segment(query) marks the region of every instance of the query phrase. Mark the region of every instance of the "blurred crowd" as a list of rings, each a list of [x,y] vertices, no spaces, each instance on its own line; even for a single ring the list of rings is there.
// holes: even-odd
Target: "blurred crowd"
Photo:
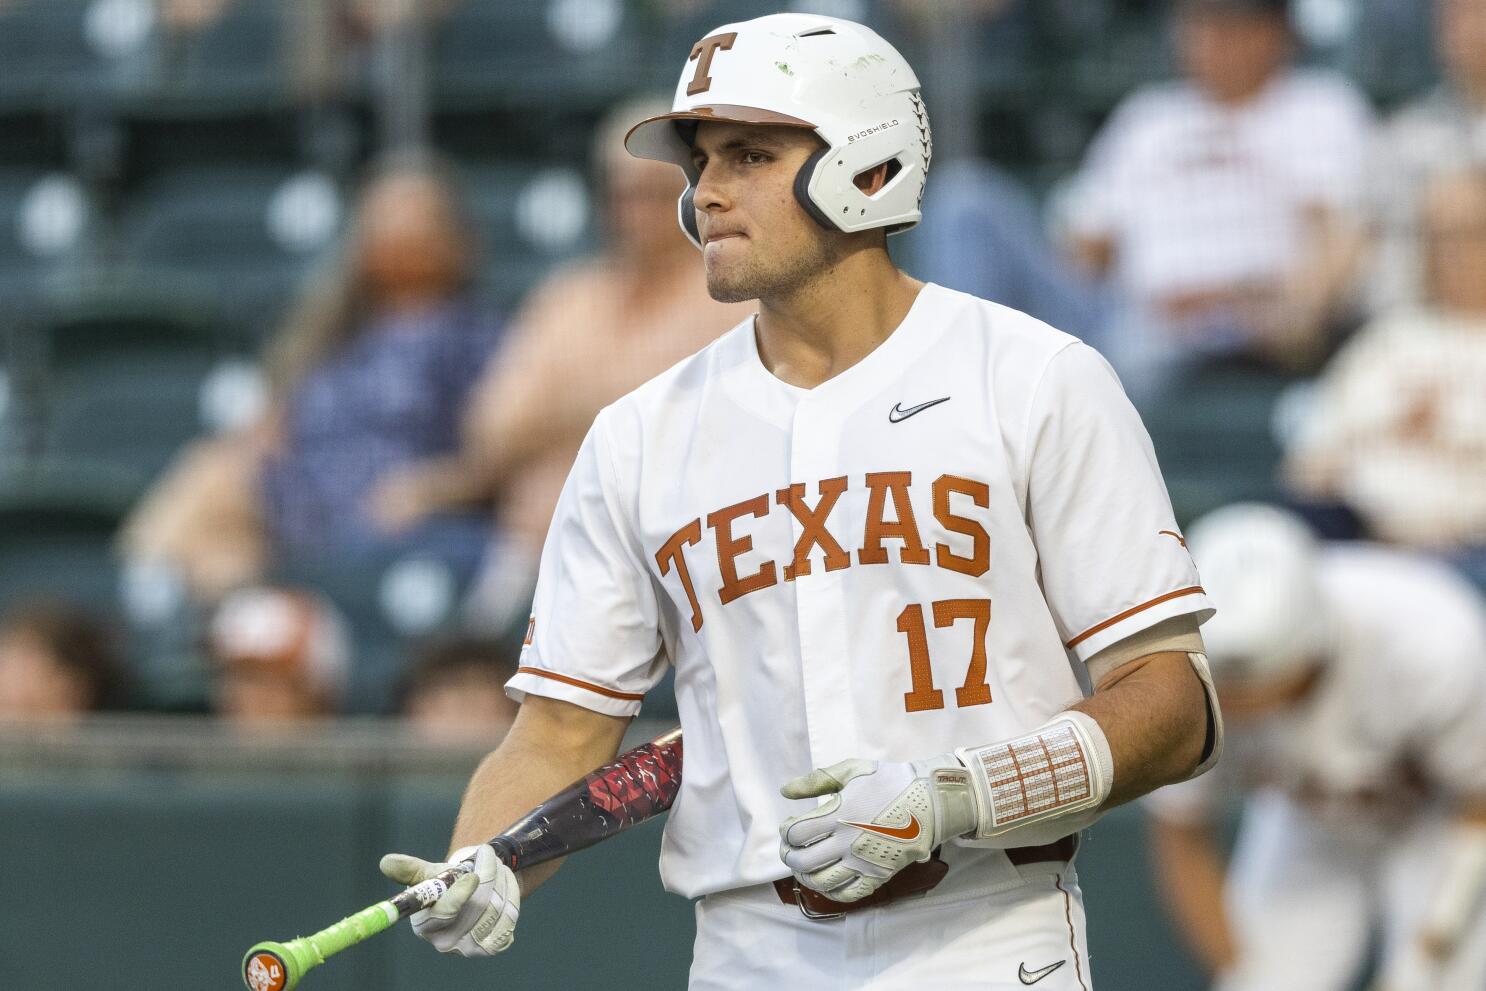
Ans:
[[[435,734],[496,737],[513,714],[499,687],[515,663],[544,532],[573,455],[596,411],[746,318],[750,306],[716,304],[706,294],[697,256],[674,223],[680,176],[622,152],[624,130],[668,101],[664,94],[621,99],[591,131],[587,168],[598,227],[585,255],[552,266],[504,312],[482,290],[482,234],[462,164],[423,147],[392,148],[365,172],[339,243],[282,313],[260,360],[261,400],[227,429],[192,440],[134,504],[116,540],[135,607],[111,616],[65,600],[17,603],[0,625],[0,718],[55,719],[106,707],[208,708],[241,723],[274,725],[341,712],[402,712]],[[1301,7],[1276,0],[1177,0],[1129,6],[1128,16],[1161,17],[1173,64],[1168,78],[1127,93],[1101,123],[1074,171],[1042,184],[967,152],[935,159],[920,229],[894,246],[913,275],[1021,308],[1100,347],[1152,422],[1198,420],[1211,383],[1278,383],[1278,402],[1262,411],[1284,457],[1264,470],[1279,496],[1331,538],[1367,537],[1436,554],[1486,584],[1486,0],[1436,0],[1433,22],[1434,87],[1386,107],[1343,72],[1308,59]],[[401,25],[437,20],[460,6],[454,2],[322,0],[294,5],[297,80],[330,89]],[[961,5],[901,0],[879,6],[889,29],[929,36],[947,23],[1008,45],[1041,9],[1029,0],[989,0]],[[377,589],[405,647],[373,664],[352,632],[357,613],[322,576],[385,575]],[[190,657],[209,687],[162,706],[138,655]],[[236,0],[159,0],[166,33],[199,33],[233,12]],[[721,8],[703,0],[645,4],[649,18],[701,24]],[[1338,3],[1386,23],[1388,2]],[[1221,423],[1200,437],[1220,458],[1228,438]],[[851,17],[863,4],[795,4]]]

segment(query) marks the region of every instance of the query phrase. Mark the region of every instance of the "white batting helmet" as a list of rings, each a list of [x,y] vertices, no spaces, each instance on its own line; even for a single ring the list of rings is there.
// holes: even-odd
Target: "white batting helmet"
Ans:
[[[1323,657],[1329,646],[1329,617],[1317,575],[1318,542],[1310,529],[1295,515],[1267,504],[1237,503],[1209,513],[1186,530],[1187,543],[1217,614],[1201,628],[1214,676],[1220,680],[1267,681],[1297,674]]]
[[[693,46],[681,75],[670,112],[642,121],[631,130],[624,144],[634,156],[678,164],[689,181],[679,203],[679,221],[687,236],[700,247],[692,201],[698,174],[692,163],[688,128],[702,121],[783,125],[813,130],[827,145],[804,164],[794,185],[797,198],[806,211],[826,229],[854,232],[886,227],[889,234],[909,229],[920,221],[922,193],[932,151],[929,123],[916,74],[896,49],[869,28],[853,22],[822,16],[786,12],[719,27]],[[870,196],[854,184],[856,176],[892,161],[897,165],[885,187]]]

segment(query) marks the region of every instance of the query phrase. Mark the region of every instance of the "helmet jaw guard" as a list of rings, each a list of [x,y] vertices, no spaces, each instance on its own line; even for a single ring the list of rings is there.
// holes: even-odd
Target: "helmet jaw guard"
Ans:
[[[868,28],[848,21],[802,14],[778,14],[719,28],[694,47],[677,86],[672,112],[643,121],[631,130],[624,143],[633,155],[677,164],[687,176],[688,186],[678,204],[678,220],[687,237],[700,248],[694,213],[694,193],[698,176],[691,162],[691,149],[677,123],[711,121],[750,124],[776,124],[812,129],[826,145],[804,164],[794,186],[801,207],[825,229],[852,232],[881,228],[896,234],[918,223],[924,183],[932,151],[928,119],[913,70],[894,48]],[[891,161],[897,164],[885,187],[870,196],[854,184],[859,175]]]

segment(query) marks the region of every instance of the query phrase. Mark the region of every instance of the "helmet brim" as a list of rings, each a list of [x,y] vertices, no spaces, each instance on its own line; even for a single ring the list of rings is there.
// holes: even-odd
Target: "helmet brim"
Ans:
[[[645,119],[629,130],[624,141],[625,148],[635,157],[677,164],[685,168],[690,164],[690,148],[677,131],[674,123],[684,121],[783,126],[815,130],[816,124],[789,115],[758,108],[734,105],[697,106],[687,111],[675,111]]]

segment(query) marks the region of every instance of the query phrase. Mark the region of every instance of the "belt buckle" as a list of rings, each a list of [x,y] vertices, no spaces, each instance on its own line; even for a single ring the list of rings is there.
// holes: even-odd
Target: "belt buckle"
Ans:
[[[813,921],[829,921],[844,918],[845,912],[821,913],[812,911],[807,905],[802,894],[802,888],[798,880],[794,878],[792,887],[796,905],[804,917]]]

